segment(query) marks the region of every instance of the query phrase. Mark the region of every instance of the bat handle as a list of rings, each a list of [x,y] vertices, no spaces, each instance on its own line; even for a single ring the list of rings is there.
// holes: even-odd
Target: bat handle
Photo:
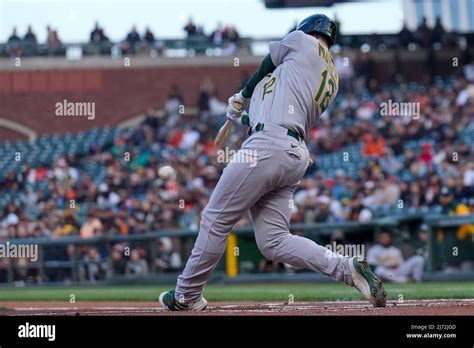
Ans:
[[[240,110],[241,112],[244,106],[243,104],[237,101],[236,101],[234,102],[233,102],[232,106],[235,110],[240,112]]]

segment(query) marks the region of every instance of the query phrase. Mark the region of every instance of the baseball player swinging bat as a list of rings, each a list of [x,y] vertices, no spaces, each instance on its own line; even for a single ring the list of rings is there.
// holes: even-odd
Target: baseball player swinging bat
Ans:
[[[264,257],[271,260],[319,272],[356,288],[376,307],[386,306],[386,293],[382,283],[372,271],[365,260],[359,254],[353,257],[338,255],[309,239],[291,234],[289,230],[293,196],[296,188],[310,164],[310,155],[305,140],[321,115],[333,101],[338,91],[339,79],[330,50],[336,39],[336,23],[323,14],[316,14],[305,19],[280,42],[270,42],[269,47],[270,52],[263,61],[258,71],[254,74],[241,91],[229,98],[226,117],[230,118],[216,136],[216,145],[223,146],[232,129],[232,121],[250,126],[249,137],[243,142],[239,152],[253,154],[254,162],[232,161],[227,164],[202,214],[199,233],[190,257],[182,273],[178,278],[176,288],[160,294],[159,301],[164,308],[175,311],[197,311],[207,308],[207,301],[202,295],[203,289],[213,272],[225,250],[229,233],[242,216],[250,212],[257,245]],[[243,114],[249,105],[249,115]]]

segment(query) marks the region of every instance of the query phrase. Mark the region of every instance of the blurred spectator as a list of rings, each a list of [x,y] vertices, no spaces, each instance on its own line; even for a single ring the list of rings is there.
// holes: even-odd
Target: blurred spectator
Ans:
[[[213,31],[210,37],[212,43],[216,46],[221,47],[223,43],[225,38],[224,35],[224,29],[221,23],[219,22],[217,25],[216,29]]]
[[[459,204],[454,198],[453,192],[447,187],[444,187],[441,189],[440,202],[442,209],[442,211],[440,211],[444,214],[453,215],[458,215],[460,206]]]
[[[48,55],[53,55],[57,54],[59,49],[60,49],[61,43],[57,30],[52,29],[49,25],[46,27],[47,31],[47,36],[46,42],[48,49]]]
[[[349,243],[344,232],[343,231],[338,229],[333,232],[330,237],[329,243],[331,246],[336,245],[336,246],[340,245],[344,245],[349,244]]]
[[[106,36],[102,27],[100,27],[98,22],[95,22],[95,26],[90,35],[90,43],[95,44],[101,44],[109,41],[108,37]]]
[[[129,54],[136,53],[139,48],[141,41],[140,35],[139,34],[136,28],[136,26],[132,26],[131,30],[127,35],[125,40],[122,44],[122,52],[125,54]]]
[[[194,23],[192,18],[190,17],[185,27],[184,28],[185,33],[186,31],[187,37],[190,37],[195,35],[198,33],[196,25]]]
[[[367,253],[367,262],[374,268],[374,272],[382,281],[386,281],[398,283],[405,283],[410,279],[416,282],[421,281],[423,275],[424,261],[424,257],[416,254],[404,262],[400,249],[392,245],[392,237],[389,231],[382,231],[378,236],[377,242],[378,243],[370,248]]]
[[[409,44],[414,42],[415,41],[413,32],[412,32],[407,28],[406,24],[404,24],[402,29],[398,34],[399,45],[403,48],[408,48],[408,46]]]
[[[157,242],[157,256],[155,260],[155,265],[159,272],[175,272],[181,269],[182,265],[181,257],[179,253],[173,249],[173,245],[171,239],[167,237],[161,237]]]
[[[120,275],[125,274],[125,271],[127,262],[124,256],[124,247],[122,244],[118,244],[113,247],[111,254],[111,270],[114,275]]]
[[[53,30],[52,34],[52,38],[51,43],[53,45],[59,45],[61,44],[61,40],[59,39],[59,35],[57,30]]]
[[[57,30],[52,29],[51,27],[47,26],[47,42],[48,46],[56,46],[61,44]]]
[[[463,106],[467,104],[470,100],[474,100],[474,84],[468,84],[464,81],[460,81],[459,86],[460,88],[463,87],[459,92],[456,98],[456,103]]]
[[[75,218],[73,214],[74,214],[72,210],[65,210],[64,215],[60,221],[60,222],[56,228],[53,232],[53,236],[56,237],[61,237],[65,236],[78,235],[79,233],[80,228],[80,224]]]
[[[397,203],[400,196],[400,190],[399,186],[395,182],[393,177],[389,178],[381,178],[372,196],[372,207],[379,207],[385,205],[389,206],[393,206]]]
[[[141,39],[139,34],[137,31],[136,26],[133,26],[131,30],[127,35],[126,40],[131,46],[134,46],[141,41]]]
[[[436,44],[441,45],[443,44],[445,40],[444,35],[445,35],[445,31],[442,25],[440,16],[436,20],[435,26],[434,27],[432,31],[432,44]]]
[[[431,163],[433,159],[432,148],[430,143],[424,143],[421,147],[421,152],[419,156],[420,161],[425,164]]]
[[[101,257],[97,249],[93,247],[90,247],[84,256],[81,263],[80,272],[80,277],[81,281],[85,280],[94,283],[99,280],[105,279],[106,269],[101,259]]]
[[[474,60],[468,48],[465,48],[462,53],[463,70],[464,78],[471,83],[474,83]]]
[[[125,274],[131,276],[143,276],[148,274],[149,269],[147,261],[142,257],[141,252],[141,251],[137,249],[133,249],[131,252],[129,261],[127,261],[125,269]]]
[[[17,30],[15,26],[12,31],[12,33],[9,37],[7,41],[7,51],[10,56],[17,57],[21,56],[23,51],[21,44],[21,40],[19,36],[17,34]]]
[[[0,283],[7,283],[8,281],[8,271],[10,266],[9,259],[7,258],[0,258]]]
[[[86,222],[83,224],[80,230],[80,236],[85,239],[93,237],[98,235],[102,233],[103,227],[102,223],[101,223],[100,219],[97,218],[92,211],[88,212],[88,213]]]
[[[259,264],[258,272],[261,273],[275,273],[279,271],[281,271],[285,269],[283,264],[275,261],[264,259],[262,259]]]
[[[464,75],[466,79],[467,80],[472,83],[474,83],[474,59],[464,66]]]
[[[8,39],[7,43],[10,44],[15,44],[20,42],[21,40],[19,36],[17,34],[17,30],[15,26],[12,31],[12,33]]]
[[[428,246],[429,233],[429,229],[428,225],[424,224],[422,224],[418,230],[417,235],[417,239],[413,242],[414,250],[415,255],[419,255],[426,259],[427,259],[428,255],[428,249],[427,244]]]
[[[154,45],[156,41],[155,37],[153,33],[149,27],[146,27],[145,31],[144,38],[145,43],[149,46],[153,46]]]
[[[234,26],[229,25],[225,27],[223,31],[224,39],[230,42],[231,43],[236,44],[239,42],[240,38],[240,36]]]
[[[338,72],[340,80],[340,88],[347,88],[349,83],[347,82],[350,81],[354,76],[354,70],[352,62],[346,57],[344,57],[340,55],[335,55],[334,58],[336,71]]]
[[[316,202],[316,208],[315,212],[314,221],[315,222],[325,223],[336,222],[338,218],[334,211],[331,208],[331,199],[327,196],[319,196]]]
[[[47,33],[46,34],[46,43],[48,46],[53,44],[53,31],[49,25],[47,25],[46,28]]]
[[[210,79],[204,79],[200,86],[200,91],[198,101],[198,107],[200,118],[204,121],[206,121],[210,115],[224,115],[226,111],[226,104],[218,100],[214,84]]]
[[[426,20],[426,18],[424,17],[418,27],[416,33],[417,39],[419,43],[422,48],[428,48],[431,46],[432,40],[432,32],[428,26]]]
[[[143,35],[144,41],[144,43],[146,51],[149,52],[150,56],[154,57],[159,55],[163,55],[164,51],[164,45],[162,41],[156,39],[155,36],[149,27],[146,27],[144,37]]]
[[[364,137],[365,146],[364,144],[363,154],[367,156],[381,157],[384,154],[385,150],[385,140],[380,136],[375,136],[369,133],[367,133]]]
[[[358,83],[361,88],[372,89],[371,84],[375,75],[375,62],[368,52],[360,52],[356,64],[355,68],[357,77],[358,75]]]
[[[198,100],[198,103],[197,103],[200,116],[205,120],[209,117],[210,111],[210,104],[209,106],[210,95],[214,92],[213,90],[214,86],[210,80],[206,79],[201,83],[200,88]]]
[[[362,223],[366,223],[372,220],[374,214],[370,210],[365,207],[361,201],[357,199],[358,200],[348,200],[350,205],[344,209],[346,210],[345,220],[350,221],[357,221]],[[346,201],[342,201],[344,205],[347,205]]]
[[[180,90],[177,85],[172,85],[166,101],[164,107],[164,111],[166,116],[166,120],[165,127],[172,129],[176,125],[180,117],[184,111],[184,101]]]
[[[37,39],[35,34],[33,33],[31,25],[29,25],[27,29],[27,33],[25,34],[24,39],[23,39],[25,43],[32,45],[36,45],[37,43]]]

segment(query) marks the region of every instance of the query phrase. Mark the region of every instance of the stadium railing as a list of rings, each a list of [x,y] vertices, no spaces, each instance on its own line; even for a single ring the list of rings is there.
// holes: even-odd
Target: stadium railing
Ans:
[[[80,50],[81,55],[85,56],[96,55],[112,55],[117,54],[117,50],[121,49],[123,42],[106,42],[97,44],[89,43],[62,43],[54,45],[24,43],[26,42],[4,43],[0,44],[0,56],[8,57],[14,52],[20,50],[23,56],[66,56],[69,49]],[[208,53],[214,49],[219,49],[223,46],[213,44],[209,37],[205,36],[197,36],[193,37],[180,39],[159,39],[153,44],[148,46],[143,42],[132,50],[136,53],[142,52],[145,47],[158,50],[163,49],[174,51],[191,52],[198,55]],[[382,50],[400,47],[400,43],[398,38],[398,34],[355,34],[351,35],[342,35],[338,40],[338,44],[344,48],[359,49],[364,45],[368,45],[374,48]],[[277,37],[265,38],[250,38],[246,37],[239,40],[237,44],[238,48],[248,49],[251,53],[255,47],[272,41],[282,39]],[[467,47],[474,45],[474,33],[452,33],[454,41],[456,45],[467,45]]]
[[[428,279],[467,279],[474,278],[474,274],[468,273],[459,278],[460,274],[448,275],[440,272],[445,263],[462,261],[463,260],[474,261],[474,215],[458,216],[437,215],[429,216],[415,214],[413,215],[380,218],[367,223],[351,222],[341,224],[335,223],[293,224],[291,230],[299,233],[323,245],[335,230],[343,231],[347,236],[354,234],[362,234],[365,244],[373,241],[377,233],[382,229],[387,229],[394,232],[398,236],[407,235],[409,242],[422,222],[429,226],[429,234],[427,262]],[[78,274],[81,263],[79,251],[79,247],[105,245],[109,252],[115,243],[121,243],[146,242],[149,247],[150,257],[153,261],[157,254],[156,242],[159,238],[166,237],[179,238],[184,241],[194,240],[197,235],[196,230],[182,229],[184,230],[162,231],[152,233],[115,236],[109,236],[105,235],[86,239],[76,236],[53,238],[46,237],[9,240],[10,245],[15,244],[21,245],[28,244],[38,245],[39,257],[37,262],[19,266],[14,264],[13,260],[9,258],[8,277],[8,283],[13,284],[15,268],[36,269],[43,280],[46,273],[56,269],[69,269],[73,283],[79,282]],[[56,249],[71,245],[75,246],[73,255],[70,260],[61,260],[45,259],[44,255],[47,248]],[[245,237],[253,242],[253,227],[235,228],[232,233],[236,235],[238,240]],[[150,276],[155,276],[154,280],[169,282],[172,277],[161,274],[157,277],[156,270],[152,261]],[[267,279],[266,275],[256,274],[254,278],[244,274],[243,276],[229,276],[234,279]],[[223,257],[224,266],[219,268],[221,278],[226,268],[229,277],[228,258]],[[109,274],[105,280],[115,282],[125,277]],[[459,230],[468,228],[468,232],[459,240]],[[110,252],[108,256],[110,262]]]

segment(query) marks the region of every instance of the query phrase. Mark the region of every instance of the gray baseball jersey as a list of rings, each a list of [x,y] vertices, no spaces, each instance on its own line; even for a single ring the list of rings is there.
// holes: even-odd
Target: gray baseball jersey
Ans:
[[[297,132],[305,138],[309,132],[316,124],[317,120],[337,94],[338,88],[338,75],[335,69],[333,57],[326,46],[314,37],[297,30],[290,33],[280,42],[270,42],[269,48],[271,57],[276,68],[272,74],[268,75],[258,83],[252,96],[249,110],[251,126],[255,126],[259,122],[279,125]]]

